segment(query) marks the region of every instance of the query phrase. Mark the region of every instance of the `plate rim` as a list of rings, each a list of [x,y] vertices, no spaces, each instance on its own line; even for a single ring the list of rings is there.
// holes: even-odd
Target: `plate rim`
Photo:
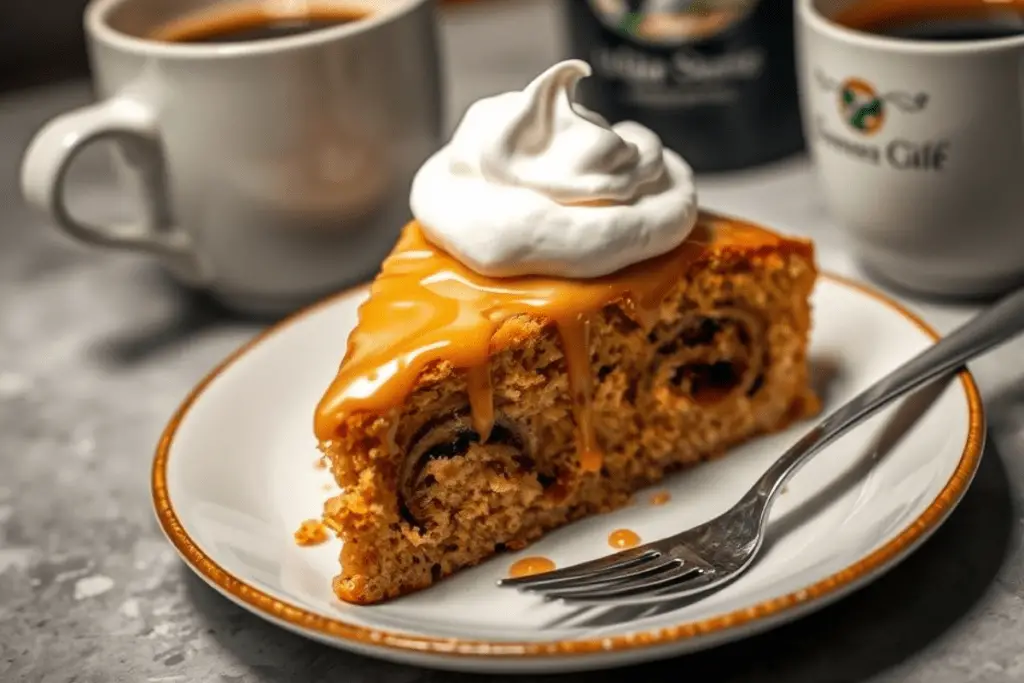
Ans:
[[[773,624],[790,612],[795,617],[807,610],[808,603],[838,598],[863,584],[874,573],[886,569],[934,532],[963,497],[980,463],[985,439],[985,415],[980,393],[971,372],[967,368],[958,373],[968,404],[968,434],[955,471],[927,508],[889,542],[846,567],[806,587],[740,609],[689,622],[611,636],[543,641],[489,641],[411,634],[359,625],[316,613],[270,595],[224,569],[198,546],[183,526],[171,502],[167,482],[167,469],[176,431],[208,386],[257,345],[310,315],[366,288],[365,283],[335,293],[290,315],[257,334],[223,359],[194,386],[172,415],[158,441],[151,472],[151,492],[155,514],[161,530],[188,566],[218,591],[272,620],[297,630],[311,631],[322,637],[350,642],[353,649],[380,648],[408,655],[521,660],[640,651],[708,636],[725,636],[730,631]],[[942,337],[930,324],[899,302],[871,286],[848,277],[822,271],[818,278],[864,294],[899,314],[936,342]]]

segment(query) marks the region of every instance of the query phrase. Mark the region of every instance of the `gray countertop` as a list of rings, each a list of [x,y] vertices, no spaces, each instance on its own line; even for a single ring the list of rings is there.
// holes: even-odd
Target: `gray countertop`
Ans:
[[[205,300],[175,288],[148,259],[87,249],[68,241],[23,207],[15,183],[18,158],[32,131],[49,116],[89,99],[85,84],[68,84],[0,98],[0,452],[0,680],[50,683],[212,681],[369,681],[389,683],[475,679],[379,662],[318,645],[271,626],[221,598],[188,571],[162,537],[152,516],[148,480],[152,450],[166,419],[195,382],[220,359],[258,331],[261,325],[230,317]],[[989,412],[989,445],[973,487],[946,525],[912,557],[875,583],[830,608],[770,633],[685,658],[566,679],[592,682],[630,677],[646,681],[691,679],[720,682],[902,681],[916,683],[1024,681],[1024,383],[1024,343],[1016,342],[989,355],[973,366]],[[559,57],[559,24],[548,0],[521,0],[488,8],[461,8],[445,17],[451,109],[456,114],[478,95],[517,87]],[[798,159],[758,170],[700,180],[703,203],[815,238],[823,266],[833,271],[860,276],[820,200],[808,161]],[[110,186],[103,162],[85,157],[75,175],[77,206],[94,214],[126,211],[125,202]],[[906,302],[941,330],[951,329],[977,308]]]

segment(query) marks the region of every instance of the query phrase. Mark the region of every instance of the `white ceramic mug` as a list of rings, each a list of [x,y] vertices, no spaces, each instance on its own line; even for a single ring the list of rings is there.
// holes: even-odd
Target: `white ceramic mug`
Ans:
[[[86,10],[85,24],[99,102],[54,118],[33,138],[22,163],[22,189],[28,202],[47,212],[69,234],[88,243],[154,253],[182,282],[208,290],[230,306],[253,313],[280,313],[374,273],[408,218],[408,187],[418,166],[442,142],[443,126],[435,14],[432,0],[314,0],[313,5],[364,6],[370,13],[363,19],[292,36],[225,44],[167,43],[146,38],[156,29],[181,16],[224,9],[220,0],[94,0]],[[64,197],[64,177],[78,152],[102,137],[114,140],[117,176],[141,196],[145,214],[129,225],[92,224],[69,213]]]
[[[857,0],[797,0],[799,69],[804,127],[829,207],[849,233],[853,249],[868,270],[897,285],[926,294],[970,297],[996,294],[1024,283],[1024,80],[1024,35],[988,40],[938,42],[899,39],[855,31],[834,23],[829,18]]]

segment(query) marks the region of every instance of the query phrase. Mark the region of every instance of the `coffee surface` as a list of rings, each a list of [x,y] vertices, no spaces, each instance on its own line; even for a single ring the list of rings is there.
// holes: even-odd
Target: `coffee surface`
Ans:
[[[1024,34],[1024,0],[1002,0],[996,3],[989,0],[862,0],[848,6],[833,17],[836,23],[853,29],[885,36],[914,40],[950,41],[983,40],[1010,37]]]
[[[150,38],[167,42],[200,44],[236,43],[271,39],[303,34],[330,27],[359,21],[367,17],[369,13],[355,8],[303,6],[288,10],[272,9],[256,4],[249,6],[239,6],[185,16],[167,23],[153,31]]]

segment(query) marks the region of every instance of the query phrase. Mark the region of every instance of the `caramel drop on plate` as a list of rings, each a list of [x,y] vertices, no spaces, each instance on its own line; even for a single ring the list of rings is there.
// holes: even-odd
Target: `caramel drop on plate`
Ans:
[[[608,538],[608,542],[611,547],[617,549],[627,549],[637,546],[641,540],[638,534],[628,529],[619,529],[612,532]]]
[[[518,578],[548,572],[554,570],[556,566],[552,560],[544,557],[527,557],[517,561],[510,566],[509,571],[509,577],[514,578]]]
[[[650,504],[657,506],[663,505],[669,502],[671,498],[670,493],[664,491],[658,492],[652,495],[650,499]]]

